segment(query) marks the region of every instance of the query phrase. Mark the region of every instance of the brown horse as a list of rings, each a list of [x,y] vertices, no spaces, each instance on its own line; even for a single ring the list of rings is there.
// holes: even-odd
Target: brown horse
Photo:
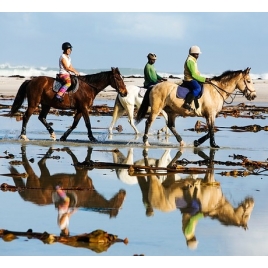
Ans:
[[[64,133],[60,139],[61,141],[65,141],[69,135],[77,126],[82,116],[83,116],[88,132],[88,137],[90,141],[97,142],[92,133],[90,120],[89,117],[89,108],[92,107],[94,100],[97,94],[109,85],[116,89],[117,92],[122,96],[127,96],[127,90],[122,77],[118,68],[111,68],[111,71],[102,72],[95,74],[82,76],[78,76],[79,87],[76,92],[70,92],[65,95],[61,103],[54,99],[55,93],[52,89],[55,78],[43,76],[36,77],[31,80],[27,80],[23,82],[18,91],[12,106],[10,114],[11,116],[15,114],[21,106],[25,98],[27,97],[28,107],[23,117],[22,128],[20,137],[24,140],[28,141],[26,134],[26,129],[28,121],[38,105],[41,104],[41,111],[38,118],[47,129],[52,139],[56,141],[56,136],[52,127],[46,122],[46,117],[51,107],[64,110],[69,109],[76,110],[72,126]]]
[[[222,75],[213,77],[210,83],[205,83],[203,86],[203,95],[198,99],[199,107],[193,111],[188,111],[181,107],[184,102],[184,100],[175,96],[179,85],[167,81],[160,83],[153,87],[151,91],[147,91],[145,95],[142,103],[137,113],[136,123],[139,123],[146,115],[149,106],[151,106],[151,111],[147,120],[146,119],[143,141],[145,146],[149,146],[148,139],[148,132],[153,122],[161,111],[164,110],[168,115],[168,127],[174,135],[181,146],[185,146],[185,144],[175,128],[175,118],[180,115],[183,116],[194,116],[205,117],[208,127],[208,133],[199,139],[194,141],[194,146],[197,147],[209,138],[210,138],[210,146],[214,148],[219,148],[219,146],[215,144],[214,131],[215,118],[221,110],[227,98],[231,96],[236,89],[239,89],[248,100],[254,100],[256,96],[256,92],[254,88],[252,80],[249,73],[251,68],[244,69],[246,70],[230,71],[225,71]]]
[[[110,199],[105,198],[104,196],[97,191],[93,184],[93,180],[88,176],[88,170],[76,167],[75,164],[79,162],[76,157],[69,148],[64,148],[71,158],[75,169],[75,173],[59,172],[55,174],[51,174],[45,162],[50,159],[54,151],[51,147],[42,159],[40,159],[38,163],[39,171],[40,175],[36,175],[36,171],[34,171],[29,160],[28,160],[26,152],[26,146],[21,146],[22,156],[22,164],[28,176],[26,183],[23,178],[13,177],[14,182],[16,187],[24,190],[18,192],[21,197],[24,201],[30,202],[41,206],[53,204],[53,193],[55,193],[55,186],[60,184],[63,189],[66,189],[68,195],[77,197],[76,203],[75,207],[86,209],[109,215],[110,219],[117,216],[124,202],[126,194],[125,190],[121,189]],[[88,147],[87,155],[85,161],[91,161],[92,148]],[[10,170],[12,174],[19,173],[17,169],[11,165]]]

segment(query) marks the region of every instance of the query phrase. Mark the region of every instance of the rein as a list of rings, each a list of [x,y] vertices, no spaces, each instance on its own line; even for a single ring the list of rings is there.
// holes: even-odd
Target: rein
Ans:
[[[100,91],[99,88],[98,88],[95,86],[89,83],[85,80],[81,79],[80,76],[77,76],[77,80],[78,79],[83,82],[87,84],[89,86],[95,89],[99,92]],[[113,74],[113,78],[116,86],[116,89],[119,93],[119,87],[114,75]]]
[[[243,95],[243,96],[245,95],[247,91],[249,91],[252,92],[248,87],[244,79],[245,86],[245,90],[243,91],[246,91],[246,92],[237,92],[237,91],[233,93],[230,93],[213,83],[212,82],[208,82],[208,84],[211,84],[217,91],[221,96],[223,98],[223,102],[226,104],[232,104],[234,100],[237,95]],[[230,97],[231,99],[231,101],[229,102],[226,101],[223,96],[221,92],[220,91],[224,92],[225,94],[226,92],[227,97],[226,99]],[[232,96],[233,95],[235,96]]]
[[[93,88],[97,90],[98,91],[100,90],[95,86],[80,78],[80,76],[77,76],[77,79],[87,84],[88,86]]]

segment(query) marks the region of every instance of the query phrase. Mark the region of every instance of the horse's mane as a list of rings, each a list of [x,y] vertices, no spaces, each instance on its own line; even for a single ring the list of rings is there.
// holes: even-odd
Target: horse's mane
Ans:
[[[93,83],[97,81],[98,82],[107,78],[107,74],[111,73],[111,71],[104,71],[99,73],[86,75],[82,76],[79,76],[79,80],[80,79],[85,82],[88,83]]]
[[[216,76],[212,77],[212,80],[219,81],[225,80],[229,80],[236,76],[242,72],[244,71],[240,70],[234,71],[230,70],[228,70],[224,72],[219,76]]]

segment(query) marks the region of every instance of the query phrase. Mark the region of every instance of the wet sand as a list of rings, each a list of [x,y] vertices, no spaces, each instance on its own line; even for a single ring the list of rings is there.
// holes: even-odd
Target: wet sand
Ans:
[[[84,124],[80,123],[66,142],[54,141],[49,140],[47,131],[38,120],[37,115],[30,119],[28,135],[30,141],[26,143],[17,139],[21,128],[21,122],[16,122],[14,118],[1,117],[1,131],[2,139],[0,144],[1,160],[1,183],[11,185],[28,186],[22,191],[10,191],[0,192],[0,201],[3,205],[1,228],[17,231],[24,231],[30,228],[36,232],[46,231],[52,234],[60,235],[60,230],[57,221],[57,211],[52,199],[53,185],[60,180],[80,188],[92,183],[95,189],[93,193],[86,191],[77,191],[77,210],[71,218],[70,234],[75,235],[100,229],[116,235],[120,238],[128,238],[129,244],[118,243],[100,252],[89,248],[67,246],[59,244],[46,244],[23,237],[7,242],[1,239],[0,244],[2,256],[94,256],[132,256],[137,253],[151,256],[267,256],[266,240],[268,235],[267,228],[267,189],[268,183],[265,172],[248,176],[240,176],[222,175],[226,172],[243,170],[241,166],[223,166],[222,162],[240,162],[229,157],[243,155],[252,161],[263,162],[267,160],[267,150],[261,141],[267,139],[267,131],[261,131],[257,133],[243,132],[233,132],[225,128],[216,133],[217,143],[222,146],[220,150],[211,150],[208,146],[208,142],[196,150],[192,147],[192,141],[204,134],[186,131],[194,126],[196,118],[179,118],[178,127],[187,145],[183,150],[178,151],[178,145],[174,136],[162,137],[150,136],[151,147],[147,151],[148,156],[165,167],[179,152],[183,153],[179,159],[194,162],[202,160],[204,155],[216,157],[215,171],[211,173],[218,185],[205,188],[211,192],[209,196],[213,196],[217,189],[232,210],[249,196],[253,198],[255,205],[248,223],[248,230],[233,224],[223,224],[216,218],[207,216],[199,221],[196,227],[196,239],[195,248],[188,247],[183,230],[183,218],[179,209],[165,211],[161,208],[168,202],[150,202],[153,193],[160,197],[162,192],[155,191],[148,193],[149,186],[147,180],[140,176],[129,176],[126,169],[99,169],[85,170],[75,169],[74,161],[83,162],[92,148],[91,160],[95,162],[112,163],[140,163],[144,158],[142,135],[135,136],[125,117],[119,119],[125,130],[121,133],[116,133],[110,138],[104,129],[95,129],[94,134],[100,142],[96,144],[88,142]],[[0,77],[0,99],[14,98],[19,87],[25,78]],[[122,188],[127,195],[116,214],[114,218],[100,210],[96,210],[98,200],[108,203]],[[267,124],[261,119],[238,118],[228,117],[218,117],[217,126],[225,126],[256,124]],[[70,125],[73,118],[51,115],[48,120],[55,124],[55,130],[59,138]],[[251,103],[265,106],[267,81],[262,79],[254,81],[258,98]],[[112,87],[108,87],[95,98],[112,103],[117,94]],[[92,126],[108,126],[111,118],[107,116],[92,117]],[[188,176],[188,172],[176,174],[175,182],[171,184],[170,173],[166,185],[177,187],[177,180],[183,180]],[[126,85],[132,84],[142,86],[143,78],[125,78]],[[27,179],[9,176],[15,171],[31,175]],[[151,131],[162,126],[163,121],[157,119]],[[14,164],[6,157],[5,151],[14,155]],[[236,102],[245,102],[245,98],[237,95]],[[152,214],[148,214],[146,208],[152,203]],[[205,175],[200,173],[192,177],[203,179]],[[52,157],[45,157],[49,151],[54,148]],[[24,156],[28,158],[21,162],[24,166],[18,165]],[[179,78],[172,81],[180,82]],[[138,127],[143,131],[143,125]]]

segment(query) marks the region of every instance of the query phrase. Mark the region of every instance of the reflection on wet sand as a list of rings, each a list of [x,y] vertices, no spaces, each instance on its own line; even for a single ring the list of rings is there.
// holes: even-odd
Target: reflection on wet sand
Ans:
[[[201,158],[210,160],[204,178],[198,178],[193,174],[188,174],[185,178],[181,178],[174,172],[164,175],[154,175],[155,170],[151,170],[149,175],[143,172],[144,176],[134,176],[134,180],[137,181],[141,189],[143,200],[146,210],[146,215],[151,217],[154,213],[154,209],[164,212],[169,212],[178,209],[182,212],[182,230],[185,237],[187,246],[194,250],[197,246],[198,242],[195,236],[195,230],[199,220],[205,217],[209,217],[212,219],[216,219],[224,225],[242,227],[246,230],[254,205],[254,200],[250,197],[246,197],[236,208],[231,204],[223,194],[220,184],[215,180],[214,173],[214,158],[216,150],[210,150],[210,156],[207,156],[201,149],[195,151]],[[148,154],[146,150],[143,151],[144,160],[138,161],[148,167],[163,166],[163,159],[166,161],[166,167],[172,167],[178,158],[182,155],[183,151],[178,151],[175,157],[169,162],[168,152],[164,153],[160,160],[148,158]],[[127,158],[128,164],[136,164],[133,160],[133,148],[128,154]],[[117,170],[118,178],[123,181],[122,176],[124,170]],[[121,161],[123,158],[121,153]],[[162,165],[158,165],[160,161]]]
[[[57,196],[56,187],[65,190],[67,196],[73,208],[82,208],[92,210],[109,215],[109,217],[116,217],[124,201],[126,193],[125,190],[119,190],[112,198],[108,200],[98,193],[93,184],[92,180],[88,175],[88,170],[80,168],[74,164],[79,162],[76,157],[68,147],[63,149],[71,156],[75,169],[75,174],[60,173],[50,174],[50,172],[46,165],[46,160],[51,157],[52,153],[54,152],[52,148],[49,149],[46,154],[38,163],[41,174],[38,177],[32,168],[26,155],[26,147],[22,146],[22,164],[28,175],[27,181],[21,178],[13,177],[16,188],[23,188],[24,190],[19,192],[20,196],[25,200],[39,205],[48,205],[54,203],[57,208],[60,202]],[[90,161],[92,151],[92,147],[88,147],[88,153],[87,151],[86,161]],[[12,174],[18,172],[14,166],[10,166],[10,170]]]
[[[118,150],[115,150],[111,153],[113,153],[113,159],[114,163],[119,164],[124,164],[140,166],[146,166],[144,158],[134,161],[134,148],[130,147],[128,150],[127,156],[125,156],[122,152]],[[147,166],[162,168],[165,168],[171,163],[172,159],[170,154],[171,150],[170,148],[164,150],[164,152],[160,158],[146,158]],[[128,170],[124,168],[115,168],[118,179],[127,184],[137,184],[138,180],[137,176],[130,175]],[[158,175],[158,179],[162,181],[164,181],[165,180],[167,176],[163,174],[164,175]],[[174,175],[180,180],[180,176],[177,174]]]

